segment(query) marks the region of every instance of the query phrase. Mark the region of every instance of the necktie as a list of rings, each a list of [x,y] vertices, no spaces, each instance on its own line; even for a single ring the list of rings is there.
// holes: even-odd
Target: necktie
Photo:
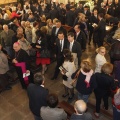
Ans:
[[[61,50],[62,52],[62,40],[60,40],[60,44]]]
[[[70,50],[72,53],[72,43],[70,43]]]

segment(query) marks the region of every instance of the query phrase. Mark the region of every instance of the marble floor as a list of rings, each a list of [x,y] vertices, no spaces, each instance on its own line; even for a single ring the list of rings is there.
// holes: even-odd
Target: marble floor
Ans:
[[[18,80],[16,83],[12,85],[12,89],[7,91],[2,91],[4,92],[0,93],[0,120],[34,120],[33,116],[29,109],[27,93],[26,90],[24,90],[22,89],[20,84]],[[53,74],[56,62],[54,62],[48,66],[48,69],[46,73],[45,74],[46,81],[45,82],[45,87],[49,89],[50,92],[56,92],[54,93],[58,94],[59,98],[60,101],[64,100],[68,100],[61,97],[64,90],[63,88],[61,76],[60,74],[57,80],[50,80]],[[86,51],[83,53],[82,58],[82,59],[86,58],[90,58],[92,60],[93,66],[93,70],[95,66],[94,65],[95,52],[95,48],[92,46],[88,46]],[[101,115],[99,119],[94,118],[94,116],[93,116],[94,120],[113,120],[106,116],[106,115],[101,113]],[[94,94],[92,94],[89,99],[89,103],[95,106],[95,103]],[[93,108],[88,105],[88,111],[93,115],[93,113],[95,109],[95,107],[93,107]],[[110,108],[108,112],[112,114],[112,111],[111,106],[110,104]],[[109,61],[109,58],[107,54],[106,56],[108,61]],[[74,104],[74,100],[73,102],[70,104]]]

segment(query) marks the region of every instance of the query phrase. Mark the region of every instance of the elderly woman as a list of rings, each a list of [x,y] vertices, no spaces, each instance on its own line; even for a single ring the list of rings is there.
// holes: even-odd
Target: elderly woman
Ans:
[[[52,28],[53,24],[51,19],[49,19],[48,18],[46,27],[47,29],[47,34],[50,35],[51,35],[52,31],[53,26]]]
[[[30,26],[30,22],[28,21],[26,21],[25,26],[26,26],[25,31],[26,38],[29,43],[31,44],[32,42],[32,27]]]
[[[83,60],[81,63],[81,68],[79,69],[74,73],[73,72],[72,79],[75,79],[75,77],[77,81],[76,85],[76,88],[78,92],[78,99],[80,99],[84,100],[87,104],[88,100],[88,99],[94,88],[96,88],[96,83],[92,76],[93,74],[92,66],[90,61],[88,60]]]
[[[101,69],[101,73],[95,73],[94,76],[93,76],[96,81],[97,85],[97,88],[95,88],[94,93],[95,93],[96,101],[96,112],[94,114],[97,118],[99,117],[100,109],[101,100],[103,99],[104,103],[104,109],[107,110],[108,110],[108,100],[109,94],[108,92],[110,89],[115,90],[116,88],[114,83],[114,79],[110,75],[113,70],[113,65],[109,63],[105,63],[102,67]]]
[[[1,90],[6,89],[11,89],[11,87],[9,85],[7,72],[9,69],[8,61],[7,57],[2,51],[2,47],[0,44],[0,93],[1,91]]]
[[[18,36],[18,41],[21,46],[21,48],[27,52],[28,54],[29,55],[30,55],[30,51],[29,51],[32,47],[28,41],[24,38],[24,34],[19,33],[17,36]]]
[[[107,62],[105,56],[104,56],[106,52],[106,51],[105,47],[101,47],[103,46],[99,47],[100,48],[96,49],[97,54],[95,58],[96,68],[95,69],[95,73],[98,72],[100,73],[101,72],[101,68],[103,64]]]

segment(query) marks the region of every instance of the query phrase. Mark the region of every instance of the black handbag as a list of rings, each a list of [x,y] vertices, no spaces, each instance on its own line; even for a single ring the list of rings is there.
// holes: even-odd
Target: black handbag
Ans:
[[[65,75],[63,75],[62,78],[64,81],[68,81],[67,80],[68,77]]]
[[[44,51],[43,49],[40,53],[40,58],[50,58],[50,51],[46,49]]]

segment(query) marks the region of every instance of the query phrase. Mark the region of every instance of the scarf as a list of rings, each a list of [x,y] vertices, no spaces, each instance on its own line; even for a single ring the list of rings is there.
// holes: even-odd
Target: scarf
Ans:
[[[89,73],[84,72],[81,68],[80,70],[84,76],[85,74],[86,76],[85,81],[87,89],[89,86],[90,88],[90,84],[89,84],[91,76],[92,76],[93,72],[92,68]]]

